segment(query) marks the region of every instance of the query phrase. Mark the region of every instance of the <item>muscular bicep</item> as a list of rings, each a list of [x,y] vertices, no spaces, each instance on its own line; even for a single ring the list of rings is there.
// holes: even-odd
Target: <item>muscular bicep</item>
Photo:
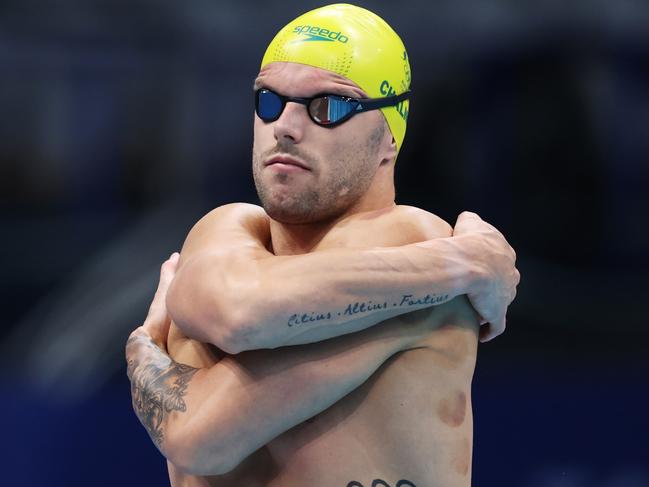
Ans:
[[[217,272],[211,263],[215,256],[236,252],[248,255],[252,258],[262,258],[272,255],[266,248],[270,239],[269,220],[263,209],[257,206],[243,203],[237,203],[222,206],[211,211],[195,224],[186,238],[182,248],[176,274],[167,296],[167,305],[169,312],[176,322],[184,327],[184,333],[175,323],[170,327],[169,346],[187,350],[195,347],[186,336],[196,323],[205,320],[217,327],[210,304],[216,297],[208,295],[216,286],[212,284],[225,276]]]

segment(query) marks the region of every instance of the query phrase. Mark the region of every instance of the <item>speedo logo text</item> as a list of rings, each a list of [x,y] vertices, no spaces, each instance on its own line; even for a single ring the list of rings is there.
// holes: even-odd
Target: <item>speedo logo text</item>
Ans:
[[[323,41],[328,42],[335,42],[348,43],[349,38],[340,32],[332,31],[316,26],[303,25],[295,27],[293,32],[296,34],[303,34],[308,37],[295,40],[294,42]]]

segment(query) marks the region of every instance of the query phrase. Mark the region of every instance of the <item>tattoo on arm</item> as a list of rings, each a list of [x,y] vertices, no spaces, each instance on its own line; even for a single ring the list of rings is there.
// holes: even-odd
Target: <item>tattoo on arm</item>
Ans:
[[[338,310],[319,312],[305,312],[295,313],[289,316],[286,324],[290,327],[308,325],[309,323],[334,320],[337,317],[363,315],[373,311],[384,310],[391,308],[403,308],[439,305],[449,300],[449,295],[428,294],[418,297],[411,294],[403,294],[401,298],[392,302],[387,301],[375,302],[371,300],[367,301],[350,303],[342,310]]]
[[[164,427],[171,411],[186,412],[186,405],[184,400],[189,382],[198,369],[174,361],[164,352],[148,336],[136,335],[130,337],[127,343],[127,351],[128,361],[127,374],[131,383],[132,404],[135,413],[159,450],[164,439]]]

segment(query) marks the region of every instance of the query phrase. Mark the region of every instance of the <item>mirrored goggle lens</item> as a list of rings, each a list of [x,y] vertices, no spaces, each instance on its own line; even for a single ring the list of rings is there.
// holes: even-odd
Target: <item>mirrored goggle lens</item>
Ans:
[[[268,90],[260,90],[258,94],[257,113],[260,118],[265,121],[272,121],[277,119],[281,113],[282,109],[282,101],[278,95]]]
[[[355,100],[349,100],[343,97],[331,96],[323,96],[325,97],[316,98],[310,103],[309,110],[311,117],[317,122],[324,125],[336,123],[347,117],[356,109],[357,103]]]

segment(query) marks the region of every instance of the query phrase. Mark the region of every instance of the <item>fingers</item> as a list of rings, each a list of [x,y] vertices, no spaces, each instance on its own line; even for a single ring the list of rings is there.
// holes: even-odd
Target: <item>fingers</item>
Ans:
[[[158,321],[166,318],[166,307],[165,303],[167,291],[175,275],[179,256],[178,252],[174,252],[167,261],[162,264],[160,274],[159,284],[148,312],[145,322],[152,321]]]
[[[460,214],[457,219],[453,231],[453,235],[459,235],[474,232],[490,232],[496,235],[506,242],[506,241],[502,233],[495,227],[481,218],[480,216],[473,212],[465,211]]]
[[[482,277],[475,281],[478,285],[470,288],[469,298],[476,311],[481,315],[480,342],[487,342],[504,332],[506,325],[505,317],[507,308],[516,297],[517,287],[520,281],[520,273],[516,267],[516,253],[500,231],[473,212],[465,211],[458,216],[453,232],[454,236],[464,235],[462,242],[466,249],[470,250],[466,253],[469,261],[481,263]]]
[[[519,286],[518,285],[520,284],[521,277],[520,273],[516,267],[515,272],[515,286]],[[512,299],[515,298],[516,294],[516,287],[515,287]]]
[[[156,294],[161,293],[165,294],[169,286],[175,275],[176,270],[180,254],[178,252],[174,252],[167,261],[162,264],[161,268],[159,285]]]
[[[479,339],[481,343],[485,343],[493,339],[504,332],[506,327],[506,317],[501,317],[503,318],[494,322],[480,327],[480,333]]]
[[[477,220],[482,221],[482,220],[478,214],[474,212],[468,211],[462,211],[458,216],[456,223],[459,221],[464,220]]]
[[[465,211],[458,215],[454,226],[453,235],[468,231],[476,225],[478,225],[483,221],[476,213]]]
[[[491,334],[489,329],[490,325],[486,324],[481,326],[479,332],[479,340],[481,343],[485,343],[492,339]]]
[[[159,284],[142,327],[152,338],[155,343],[163,348],[166,347],[166,341],[171,320],[168,314],[166,306],[166,296],[169,287],[174,278],[179,258],[179,254],[175,252],[171,255],[169,259],[162,264],[160,274]]]

